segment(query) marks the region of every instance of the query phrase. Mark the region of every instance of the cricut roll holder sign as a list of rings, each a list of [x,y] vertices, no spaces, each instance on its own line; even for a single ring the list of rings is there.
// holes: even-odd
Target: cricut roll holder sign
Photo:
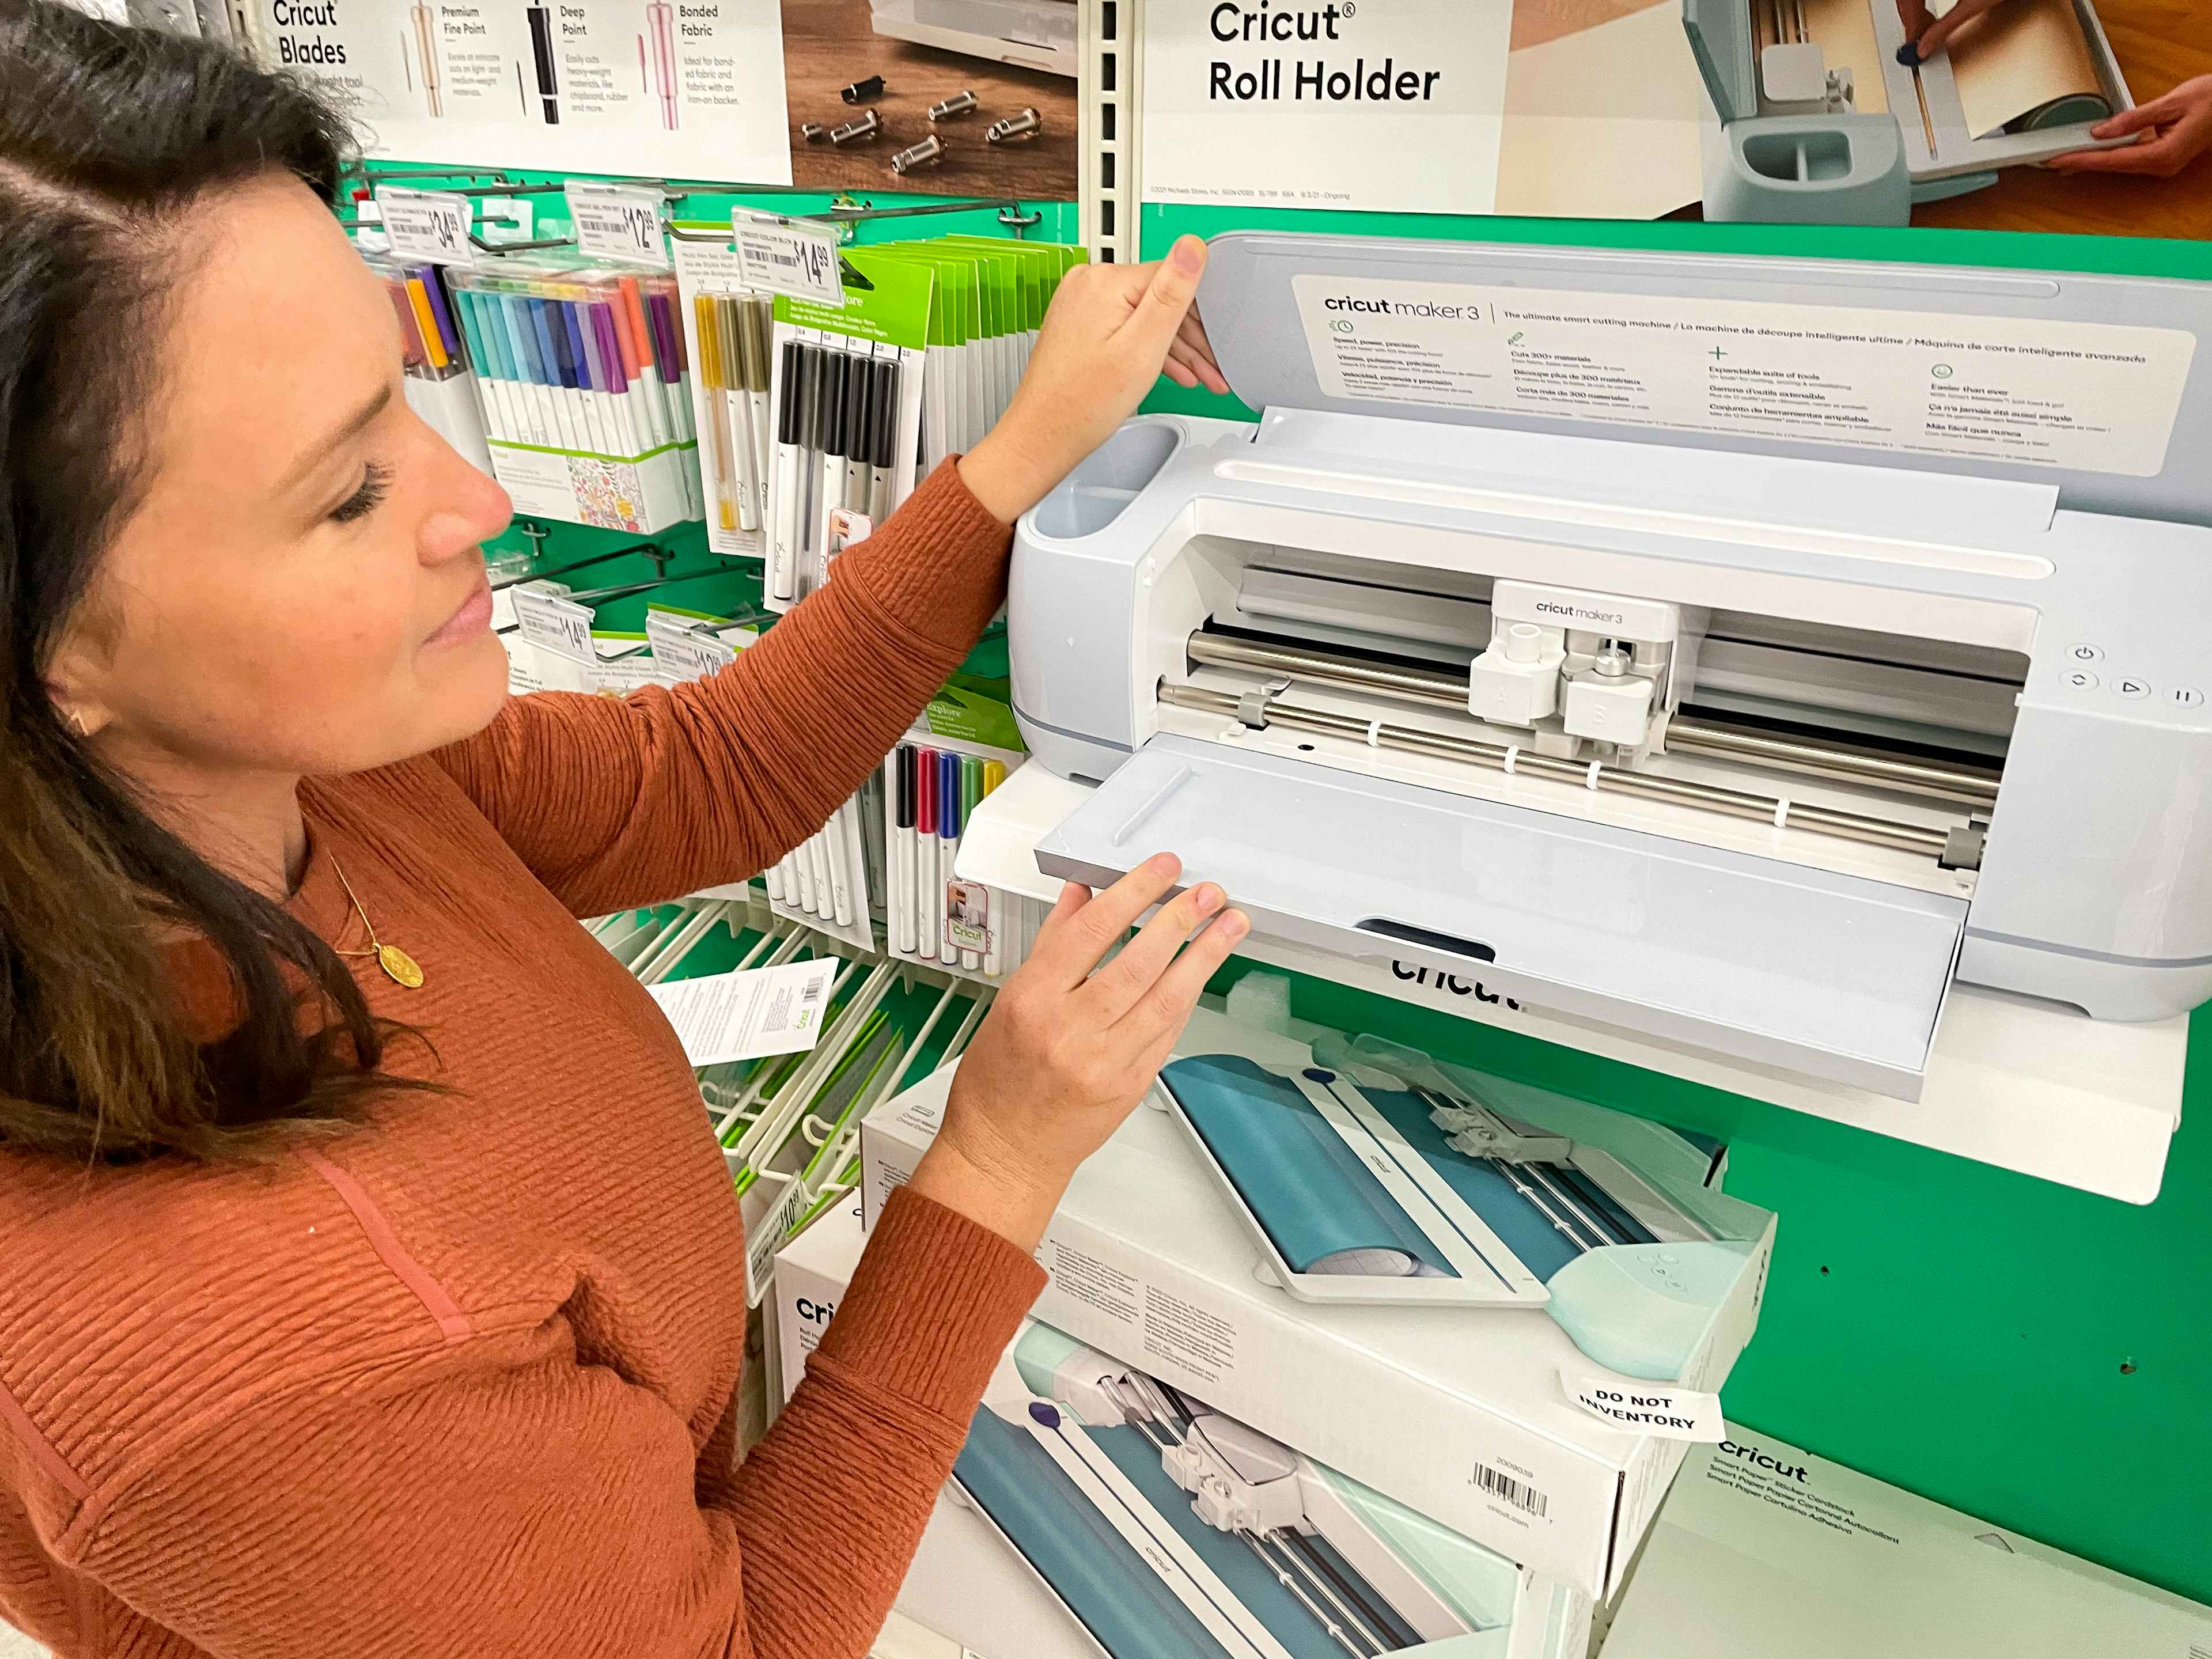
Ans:
[[[1254,915],[1249,954],[2141,1202],[2154,1195],[2178,1109],[2188,1011],[2212,992],[2212,735],[2196,619],[2212,612],[2212,382],[2200,360],[2212,296],[2187,283],[2063,275],[1237,234],[1216,240],[1201,300],[1224,369],[1261,424],[1146,416],[1125,428],[1018,526],[1009,606],[1013,703],[1040,774],[979,815],[962,873],[1015,885],[992,851],[1026,833],[1042,877],[1103,881],[1164,847]]]

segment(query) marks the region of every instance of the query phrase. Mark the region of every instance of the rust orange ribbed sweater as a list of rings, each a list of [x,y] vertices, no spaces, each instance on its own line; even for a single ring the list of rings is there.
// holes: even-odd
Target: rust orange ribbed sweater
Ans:
[[[77,1657],[249,1659],[693,1659],[709,1655],[817,1659],[864,1655],[889,1606],[991,1368],[1042,1279],[1023,1252],[959,1216],[905,1194],[889,1206],[830,1334],[775,1429],[735,1468],[733,1406],[746,1330],[740,1218],[684,1054],[647,996],[574,920],[744,877],[810,832],[854,790],[973,641],[1002,597],[1008,533],[945,468],[805,604],[714,681],[617,702],[554,695],[515,700],[486,733],[441,755],[302,790],[313,847],[295,909],[343,949],[366,943],[333,873],[333,852],[382,936],[416,956],[428,979],[410,994],[362,964],[371,1005],[427,1032],[436,1056],[399,1044],[394,1066],[437,1074],[453,1092],[394,1100],[370,1127],[258,1170],[175,1161],[89,1170],[0,1148],[0,1618]]]

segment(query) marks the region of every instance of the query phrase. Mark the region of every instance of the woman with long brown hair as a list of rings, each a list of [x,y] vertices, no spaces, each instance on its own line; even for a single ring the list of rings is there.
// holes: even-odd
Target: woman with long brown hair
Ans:
[[[629,698],[507,697],[479,545],[507,522],[507,498],[408,411],[392,313],[329,214],[348,135],[313,96],[210,46],[118,27],[34,0],[0,0],[0,1619],[77,1656],[857,1656],[880,1623],[994,1359],[1040,1281],[1030,1254],[1069,1175],[1138,1099],[1243,920],[1163,860],[1097,896],[1071,887],[965,1060],[942,1139],[885,1213],[830,1334],[777,1428],[738,1467],[732,1415],[746,1328],[740,1222],[684,1054],[648,998],[574,920],[746,877],[800,840],[854,790],[976,637],[1001,600],[1011,523],[1123,418],[1158,373],[1220,387],[1188,306],[1204,254],[1189,241],[1158,267],[1079,270],[1062,289],[1006,421],[839,562],[837,576],[714,680]],[[1130,945],[1098,967],[1130,925],[1165,900]]]

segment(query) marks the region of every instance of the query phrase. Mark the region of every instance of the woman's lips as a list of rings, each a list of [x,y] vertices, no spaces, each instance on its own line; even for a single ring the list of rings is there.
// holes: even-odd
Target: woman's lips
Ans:
[[[443,624],[425,641],[427,647],[437,647],[459,642],[484,631],[489,627],[493,608],[492,595],[488,580],[480,576],[471,593]]]

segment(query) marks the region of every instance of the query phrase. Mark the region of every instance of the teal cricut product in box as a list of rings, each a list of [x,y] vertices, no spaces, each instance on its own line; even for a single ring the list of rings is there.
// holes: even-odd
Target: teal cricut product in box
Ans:
[[[1025,1324],[977,1410],[953,1477],[962,1490],[1111,1659],[1338,1659],[1400,1653],[1434,1659],[1580,1659],[1572,1642],[1587,1627],[1588,1601],[1147,1374],[1033,1322]]]
[[[1261,1030],[1201,1008],[1152,1096],[1077,1172],[1048,1228],[1039,1257],[1051,1277],[1035,1309],[1038,1318],[1509,1558],[1595,1597],[1615,1587],[1690,1438],[1718,1430],[1720,1390],[1757,1323],[1775,1218],[1708,1187],[1712,1151],[1642,1121],[1471,1073],[1446,1073],[1450,1097],[1402,1051],[1317,1032],[1310,1040]],[[943,1069],[879,1107],[862,1125],[862,1193],[870,1224],[934,1139],[957,1066]]]
[[[1423,1659],[1583,1659],[1592,1607],[1589,1599],[1470,1540],[1215,1407],[1206,1397],[1028,1321],[1000,1359],[897,1602],[898,1611],[988,1659],[1325,1659],[1404,1653]],[[859,1213],[833,1209],[782,1249],[774,1270],[781,1397],[787,1401],[836,1312],[863,1250]]]
[[[1699,1364],[1714,1323],[1765,1243],[1772,1216],[1707,1187],[1711,1154],[1665,1127],[1453,1065],[1378,1039],[1329,1034],[1306,1049],[1229,1024],[1170,1061],[1158,1090],[1263,1252],[1268,1276],[1302,1301],[1541,1306],[1589,1357],[1629,1377],[1676,1382]]]

